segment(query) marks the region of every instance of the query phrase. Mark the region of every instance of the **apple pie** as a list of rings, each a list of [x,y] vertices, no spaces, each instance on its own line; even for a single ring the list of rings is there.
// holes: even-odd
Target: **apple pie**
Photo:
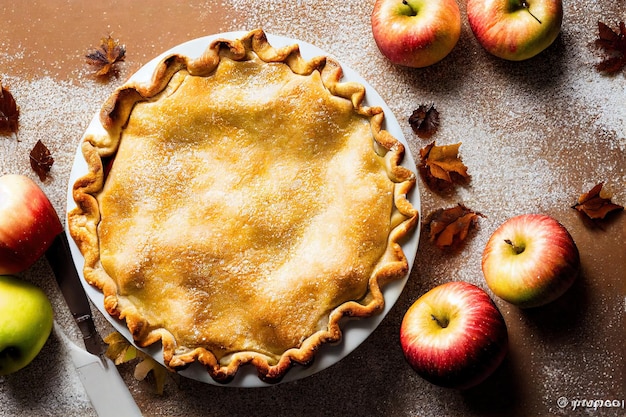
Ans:
[[[414,172],[400,165],[406,149],[383,126],[383,109],[364,105],[365,87],[359,83],[343,81],[342,67],[331,57],[304,59],[297,44],[273,48],[260,28],[236,40],[217,39],[197,59],[173,53],[158,64],[149,82],[128,82],[116,90],[103,105],[99,117],[102,128],[86,133],[80,145],[88,170],[71,189],[77,206],[68,215],[69,230],[85,259],[84,278],[103,292],[106,312],[125,321],[138,347],[161,343],[165,365],[175,372],[199,361],[216,382],[230,382],[242,365],[251,364],[263,381],[278,382],[293,364],[309,365],[320,345],[341,340],[341,317],[368,317],[380,312],[385,304],[381,285],[407,276],[408,262],[400,244],[416,227],[419,213],[406,196],[417,180]]]

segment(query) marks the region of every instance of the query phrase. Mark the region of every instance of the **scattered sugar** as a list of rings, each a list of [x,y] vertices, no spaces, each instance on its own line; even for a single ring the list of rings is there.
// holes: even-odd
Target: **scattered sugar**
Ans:
[[[624,153],[626,149],[626,84],[622,75],[610,77],[597,73],[593,67],[597,59],[592,46],[597,18],[603,14],[607,22],[618,22],[617,6],[602,6],[597,2],[567,3],[566,10],[567,19],[552,58],[538,59],[531,64],[509,65],[490,58],[475,43],[468,28],[464,26],[460,43],[446,62],[423,70],[410,70],[392,66],[380,54],[373,41],[369,21],[372,2],[316,0],[293,1],[267,0],[252,5],[245,0],[221,0],[233,18],[225,30],[247,30],[260,27],[270,33],[296,38],[316,45],[359,73],[379,92],[400,122],[413,156],[428,142],[415,137],[406,121],[412,110],[422,103],[434,102],[441,115],[442,124],[434,139],[440,144],[462,142],[460,153],[472,176],[470,184],[447,195],[436,195],[419,182],[423,214],[461,202],[485,215],[461,252],[444,256],[422,237],[418,254],[417,269],[400,302],[405,304],[433,285],[451,280],[463,280],[482,285],[479,255],[490,233],[497,224],[514,214],[531,211],[547,211],[559,206],[565,212],[577,196],[599,181],[606,181],[616,202],[626,202]],[[28,79],[3,74],[2,83],[10,88],[21,108],[19,140],[0,138],[0,173],[20,173],[36,178],[30,167],[27,155],[39,138],[49,147],[55,159],[50,178],[42,186],[59,212],[64,218],[67,181],[78,143],[91,118],[119,82],[99,83],[79,72],[73,81],[57,81],[51,76]],[[582,357],[567,351],[537,371],[545,404],[556,401],[552,386],[567,386],[573,394],[584,395],[590,387],[575,364],[579,360],[597,364],[588,368],[601,372],[601,379],[619,384],[619,358],[599,351],[607,332],[600,329],[593,336],[597,338]],[[379,401],[364,400],[368,405],[379,407],[381,402],[397,410],[394,400],[401,400],[408,415],[452,413],[453,401],[403,368],[398,376],[420,391],[411,396],[403,388]],[[367,353],[366,363],[380,363],[380,372],[387,372],[388,362],[375,357],[370,344],[347,359],[353,365],[359,354]],[[293,393],[317,383],[304,380],[271,392],[274,399],[281,392]],[[594,308],[594,314],[601,310],[604,324],[621,315],[621,310]],[[182,379],[183,394],[200,394],[210,388],[196,386]],[[10,54],[0,51],[0,62],[24,60],[24,53]],[[558,350],[558,346],[540,347],[530,355],[534,358]],[[211,15],[212,1],[195,6],[200,14]],[[161,409],[152,408],[155,413],[175,406],[163,401],[155,401]],[[319,378],[330,385],[335,382],[322,372]],[[68,389],[81,390],[74,379]],[[615,367],[596,365],[613,360]],[[535,346],[536,340],[529,337],[528,346]],[[237,395],[254,397],[243,390]],[[398,354],[397,349],[380,355]],[[615,334],[624,330],[618,328],[610,330]],[[72,409],[66,405],[60,405],[60,409]],[[591,339],[587,333],[584,344]]]
[[[48,77],[26,80],[18,77],[4,76],[2,80],[3,85],[9,88],[20,108],[19,128],[17,136],[0,137],[0,175],[9,173],[27,175],[42,187],[63,220],[65,216],[67,185],[71,168],[79,141],[91,118],[110,91],[110,86],[88,81],[79,85],[68,82],[58,82]],[[36,358],[30,366],[28,376],[22,383],[40,387],[42,380],[57,387],[53,390],[35,389],[23,398],[21,393],[8,394],[5,388],[10,384],[0,379],[0,398],[10,394],[16,401],[6,405],[4,411],[12,415],[23,414],[39,414],[35,404],[46,403],[59,413],[68,415],[75,412],[81,415],[93,415],[89,401],[71,363],[69,353],[57,337],[53,334],[44,348],[44,353]],[[53,282],[42,280],[49,276],[44,262],[40,261],[25,274],[25,278],[43,288],[50,297],[55,313],[55,319],[66,329],[73,329],[71,317],[61,297],[56,295],[58,289]],[[42,184],[31,168],[28,154],[39,139],[50,149],[55,160],[49,178]],[[39,358],[61,358],[51,364],[38,363]],[[75,342],[80,343],[76,334],[68,334]],[[35,400],[32,395],[42,395]],[[22,155],[22,158],[15,159],[15,155]],[[18,409],[11,409],[18,404]]]
[[[64,218],[66,206],[66,189],[58,184],[67,184],[69,175],[80,140],[91,119],[114,87],[92,80],[85,80],[80,83],[65,81],[56,81],[48,76],[29,80],[6,75],[2,80],[3,85],[11,91],[20,108],[19,129],[16,136],[3,138],[0,142],[0,173],[24,174],[34,179],[41,185],[62,218]],[[49,178],[42,184],[30,166],[29,153],[39,139],[49,148],[54,159]],[[16,160],[13,155],[22,155]]]
[[[414,157],[426,143],[414,136],[406,120],[417,104],[433,101],[441,114],[442,126],[434,139],[439,143],[463,142],[460,153],[472,176],[471,186],[459,189],[452,197],[442,198],[422,189],[423,215],[440,206],[461,200],[498,221],[507,215],[530,210],[547,211],[555,207],[568,207],[584,188],[598,181],[613,183],[616,200],[625,196],[619,185],[626,181],[626,173],[618,158],[606,158],[606,153],[617,154],[626,151],[626,83],[598,73],[593,67],[595,56],[591,47],[595,26],[591,26],[583,42],[577,40],[579,28],[564,26],[562,37],[567,43],[568,61],[540,62],[543,68],[525,74],[517,67],[504,69],[479,50],[467,58],[452,54],[448,64],[419,71],[413,71],[391,66],[381,55],[372,39],[369,17],[371,5],[361,2],[299,1],[291,3],[287,12],[281,0],[268,0],[259,5],[249,14],[249,1],[229,0],[223,3],[236,10],[234,24],[250,29],[260,26],[267,32],[303,40],[321,48],[361,74],[383,97],[399,121]],[[577,172],[568,172],[565,164],[555,163],[562,154],[569,154],[580,168],[596,174],[596,178],[580,179]],[[457,48],[476,48],[466,27]],[[335,16],[345,16],[346,20],[338,29]],[[305,13],[310,25],[299,25],[303,18],[298,11]],[[555,120],[554,114],[567,115],[567,119]],[[390,90],[388,84],[399,87]]]
[[[283,0],[269,0],[257,5],[251,14],[249,2],[241,0],[224,0],[235,12],[234,27],[245,29],[261,27],[267,32],[299,39],[316,45],[359,73],[378,91],[399,121],[414,158],[430,140],[419,139],[411,130],[406,119],[419,104],[434,102],[441,115],[441,126],[433,139],[442,144],[462,142],[460,154],[472,177],[469,184],[443,196],[432,192],[419,182],[423,217],[440,207],[449,207],[460,202],[485,215],[461,252],[443,254],[422,235],[414,272],[399,303],[407,305],[423,292],[437,284],[453,280],[463,280],[485,287],[480,266],[480,257],[486,241],[495,227],[511,216],[533,211],[553,213],[569,225],[580,229],[580,223],[570,208],[579,195],[603,180],[616,202],[626,203],[626,162],[623,155],[626,150],[626,84],[622,75],[611,77],[599,73],[593,68],[599,56],[593,45],[599,15],[607,22],[619,21],[618,9],[601,9],[597,2],[566,5],[566,18],[560,38],[545,55],[527,63],[506,63],[488,56],[476,43],[465,21],[458,47],[444,63],[420,71],[394,67],[382,57],[373,41],[369,21],[371,2],[294,1],[286,11]],[[598,396],[620,382],[619,370],[604,365],[608,361],[620,364],[616,354],[601,351],[600,346],[622,328],[609,331],[586,332],[575,347],[559,347],[558,343],[545,344],[530,331],[523,343],[537,369],[515,370],[534,376],[539,385],[525,389],[546,406],[541,412],[558,413],[556,386],[567,391],[563,395],[591,395],[589,377],[580,367],[599,374],[590,379],[610,381],[599,387]],[[405,398],[402,392],[389,398],[403,403],[406,412],[427,415],[454,414],[446,396],[415,380],[405,382],[419,387],[420,393]],[[595,299],[589,315],[601,315],[607,323],[620,317],[619,308],[606,311],[608,292],[594,283],[587,296]],[[504,310],[508,320],[515,322],[520,312]],[[583,329],[594,328],[587,321]],[[343,18],[337,26],[337,15]]]

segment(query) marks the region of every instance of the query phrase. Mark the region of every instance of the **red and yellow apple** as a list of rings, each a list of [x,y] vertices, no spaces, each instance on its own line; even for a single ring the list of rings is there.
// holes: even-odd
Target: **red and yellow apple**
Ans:
[[[25,270],[44,254],[56,236],[63,231],[63,227],[51,203],[39,186],[28,177],[20,175],[2,175],[0,179],[0,274],[14,274]]]
[[[496,370],[508,352],[508,334],[506,324],[500,312],[487,293],[480,288],[467,282],[455,281],[440,285],[427,292],[415,301],[405,314],[400,328],[400,341],[405,356],[410,365],[421,377],[434,384],[448,388],[465,389],[472,387],[482,382]]]
[[[374,39],[381,53],[389,59],[392,63],[405,66],[419,68],[428,66],[440,61],[451,52],[459,39],[461,26],[460,11],[456,0],[376,0],[371,17],[371,22]]]
[[[580,263],[579,253],[576,244],[566,228],[555,219],[545,214],[525,214],[508,219],[493,232],[484,249],[482,257],[482,270],[487,284],[495,295],[510,303],[523,308],[537,307],[549,303],[562,295],[572,284],[578,274]]]
[[[526,60],[540,53],[553,43],[560,32],[563,18],[562,0],[467,0],[467,10],[468,20],[472,31],[479,42],[489,53],[501,58],[514,61]]]
[[[30,363],[39,353],[50,335],[53,324],[53,310],[50,302],[45,293],[38,287],[33,284],[13,276],[1,275],[0,280],[0,375],[6,375],[18,371]]]

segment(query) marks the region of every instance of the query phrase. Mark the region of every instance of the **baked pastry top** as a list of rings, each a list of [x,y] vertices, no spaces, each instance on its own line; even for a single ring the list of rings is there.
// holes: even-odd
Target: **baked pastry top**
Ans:
[[[253,363],[263,381],[277,382],[294,363],[309,364],[321,344],[341,340],[340,318],[347,316],[368,317],[381,311],[385,302],[379,286],[408,274],[408,264],[399,242],[417,225],[418,213],[405,196],[415,186],[415,174],[400,165],[405,147],[382,128],[384,115],[380,108],[363,106],[364,86],[342,81],[341,65],[327,56],[304,60],[297,45],[273,49],[260,28],[236,40],[217,39],[198,59],[172,54],[158,65],[149,84],[129,83],[117,89],[104,105],[100,115],[103,131],[86,134],[81,145],[89,172],[74,183],[73,196],[78,206],[68,214],[69,230],[85,258],[84,278],[103,292],[107,312],[125,321],[137,344],[144,347],[162,341],[164,364],[175,371],[199,360],[216,381],[229,382],[242,364]]]

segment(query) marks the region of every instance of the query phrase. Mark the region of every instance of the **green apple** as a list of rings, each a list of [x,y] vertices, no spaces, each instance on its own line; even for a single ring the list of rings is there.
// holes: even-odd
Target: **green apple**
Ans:
[[[6,375],[18,371],[30,363],[39,353],[50,335],[53,324],[53,310],[50,302],[45,293],[38,287],[33,284],[13,276],[3,275],[0,279],[0,375]]]

